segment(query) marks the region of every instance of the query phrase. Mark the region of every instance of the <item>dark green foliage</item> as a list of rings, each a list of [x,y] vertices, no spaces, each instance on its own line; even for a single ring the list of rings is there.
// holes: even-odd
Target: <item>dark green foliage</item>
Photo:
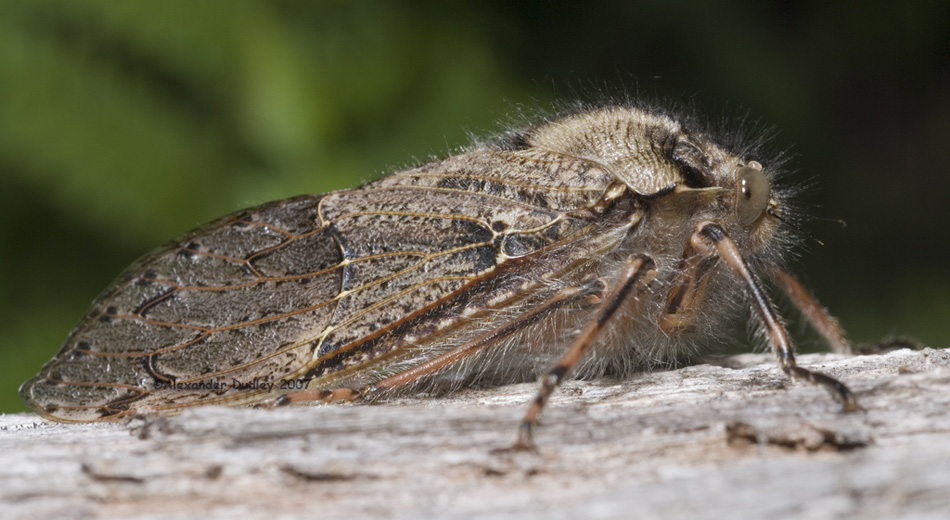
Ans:
[[[857,341],[874,341],[887,333],[904,333],[941,347],[950,342],[950,282],[945,255],[947,213],[943,199],[950,190],[945,148],[950,141],[950,30],[945,2],[901,4],[866,11],[836,4],[685,3],[517,3],[233,1],[0,1],[0,410],[22,410],[14,389],[52,355],[95,295],[135,258],[203,221],[267,200],[346,187],[468,143],[466,132],[492,134],[522,106],[545,109],[552,100],[626,91],[685,102],[714,117],[744,111],[779,128],[778,146],[795,146],[792,167],[823,189],[805,196],[818,216],[848,220],[848,229],[815,221],[812,234],[829,246],[810,241],[799,271]]]

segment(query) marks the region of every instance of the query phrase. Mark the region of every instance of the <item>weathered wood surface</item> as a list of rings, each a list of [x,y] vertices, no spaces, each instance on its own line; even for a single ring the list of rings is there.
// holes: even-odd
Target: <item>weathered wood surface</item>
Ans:
[[[4,518],[486,518],[950,518],[950,351],[926,350],[847,358],[830,355],[802,355],[801,364],[823,370],[849,382],[867,411],[843,415],[822,389],[786,381],[767,354],[730,357],[731,368],[703,365],[643,375],[624,381],[570,382],[555,395],[537,435],[538,454],[504,451],[513,439],[517,422],[535,391],[533,383],[465,393],[437,399],[414,398],[377,406],[346,405],[272,410],[204,408],[177,417],[136,419],[122,424],[68,425],[49,423],[29,414],[0,416],[0,515]]]

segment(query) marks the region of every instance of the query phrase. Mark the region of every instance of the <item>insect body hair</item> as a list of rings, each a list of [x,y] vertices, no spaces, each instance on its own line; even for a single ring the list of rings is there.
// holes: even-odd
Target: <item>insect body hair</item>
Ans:
[[[648,213],[643,222],[624,242],[590,259],[591,269],[610,282],[609,273],[618,273],[631,252],[643,252],[655,260],[658,272],[654,284],[627,303],[597,340],[597,344],[573,370],[576,377],[590,378],[608,375],[625,376],[638,371],[674,366],[691,360],[732,340],[747,316],[749,305],[744,286],[720,263],[708,275],[709,281],[701,305],[697,305],[688,330],[670,333],[657,326],[665,311],[666,297],[680,276],[681,263],[695,224],[701,216],[688,215],[697,208],[664,208],[665,201],[654,193],[640,193]],[[737,130],[714,136],[693,117],[680,118],[670,111],[636,104],[592,106],[575,106],[557,116],[517,130],[508,130],[492,141],[482,143],[469,152],[495,151],[517,153],[539,148],[559,152],[558,146],[574,147],[569,153],[579,154],[577,146],[608,146],[618,139],[630,138],[630,124],[653,125],[658,129],[634,134],[634,138],[648,141],[636,145],[641,148],[667,149],[672,141],[688,136],[720,156],[733,157],[740,163],[756,161],[766,164],[773,195],[782,207],[782,221],[761,244],[743,249],[743,257],[754,271],[765,274],[772,266],[781,266],[792,249],[800,242],[795,224],[800,220],[793,205],[796,189],[780,184],[784,155],[764,152],[770,136],[744,121]],[[461,363],[442,376],[456,386],[468,385],[475,381],[486,384],[534,378],[565,351],[584,324],[592,320],[597,308],[563,310],[507,339],[499,345]],[[524,309],[516,305],[494,313],[478,331],[484,333],[494,324],[516,318]],[[547,279],[545,294],[555,294],[577,280]],[[599,160],[596,154],[582,157],[595,162]],[[753,320],[753,330],[761,333],[761,327]],[[631,148],[629,142],[615,149]],[[671,169],[670,178],[674,178],[678,172]],[[726,220],[735,217],[725,211]],[[677,188],[674,180],[669,189]]]

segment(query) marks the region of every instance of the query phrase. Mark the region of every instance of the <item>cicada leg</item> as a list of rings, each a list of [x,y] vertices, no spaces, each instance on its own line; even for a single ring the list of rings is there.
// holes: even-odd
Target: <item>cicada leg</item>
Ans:
[[[304,402],[313,402],[334,403],[349,402],[362,399],[362,395],[359,390],[348,388],[336,388],[332,389],[302,390],[296,390],[283,395],[272,401],[272,406],[283,406],[295,403]]]
[[[568,350],[555,366],[541,378],[541,388],[528,410],[521,423],[517,440],[514,447],[518,449],[533,449],[533,431],[540,413],[553,392],[578,362],[604,329],[610,319],[628,298],[646,287],[656,277],[655,262],[646,255],[636,255],[628,259],[613,290],[604,300],[596,316],[582,331]]]
[[[466,343],[416,366],[359,389],[344,388],[294,391],[279,397],[274,404],[280,406],[298,402],[315,401],[328,403],[347,402],[364,399],[371,399],[378,395],[405,387],[450,365],[459,362],[488,348],[546,317],[556,310],[569,305],[587,300],[592,305],[602,300],[606,291],[606,285],[602,280],[594,279],[577,286],[563,289],[547,300],[530,311]]]
[[[855,411],[861,409],[850,389],[845,385],[833,377],[797,366],[795,359],[794,352],[785,329],[779,320],[767,295],[757,277],[749,268],[735,243],[718,224],[711,222],[704,222],[699,224],[691,239],[691,246],[706,256],[717,255],[744,283],[753,303],[756,312],[765,328],[773,350],[783,371],[790,377],[806,381],[823,387],[842,403],[845,411]]]
[[[775,283],[782,288],[802,314],[825,339],[833,351],[840,354],[852,354],[852,347],[838,321],[832,316],[827,311],[789,272],[774,266],[770,271],[771,276]]]
[[[714,254],[710,255],[703,251],[699,251],[690,241],[678,266],[678,275],[667,296],[664,314],[660,317],[659,326],[667,334],[674,335],[690,326],[693,322],[697,311],[702,303],[704,294],[711,278],[706,276],[717,263],[719,258]]]

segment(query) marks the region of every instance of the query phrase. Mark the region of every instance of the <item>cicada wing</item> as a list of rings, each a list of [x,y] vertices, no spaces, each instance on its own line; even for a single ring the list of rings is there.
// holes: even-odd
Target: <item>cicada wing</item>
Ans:
[[[466,169],[457,157],[403,172],[356,189],[278,201],[230,215],[187,234],[134,264],[96,301],[56,356],[19,390],[24,401],[40,414],[59,421],[86,421],[117,418],[132,413],[154,411],[172,412],[200,404],[242,404],[260,401],[279,391],[273,384],[295,378],[317,379],[316,384],[329,384],[337,374],[354,372],[403,347],[397,332],[409,328],[423,332],[432,328],[418,320],[434,320],[430,310],[455,299],[474,283],[496,275],[499,261],[534,254],[583,232],[588,222],[565,215],[586,205],[597,195],[596,189],[566,191],[555,198],[541,182],[530,184],[531,174],[541,180],[548,163],[533,163],[529,157],[516,160],[520,173],[506,182],[504,175],[486,175],[482,164]]]

